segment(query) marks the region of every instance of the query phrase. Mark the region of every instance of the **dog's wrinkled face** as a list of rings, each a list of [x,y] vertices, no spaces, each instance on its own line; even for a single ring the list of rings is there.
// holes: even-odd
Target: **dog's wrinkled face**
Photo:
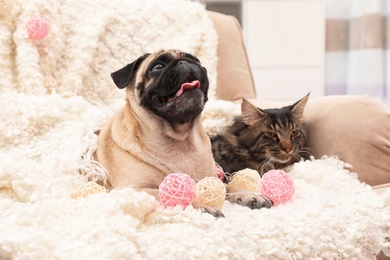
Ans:
[[[206,68],[202,67],[199,60],[193,55],[175,50],[170,50],[149,54],[145,54],[132,63],[121,69],[111,74],[115,84],[120,88],[128,87],[128,91],[132,91],[138,104],[147,108],[157,115],[163,118],[173,125],[189,123],[201,113],[207,100],[207,93],[209,86]]]

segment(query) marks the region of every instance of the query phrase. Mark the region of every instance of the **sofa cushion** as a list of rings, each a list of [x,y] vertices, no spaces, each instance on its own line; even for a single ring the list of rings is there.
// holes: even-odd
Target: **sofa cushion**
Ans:
[[[237,100],[243,98],[255,98],[256,94],[253,80],[242,36],[241,26],[235,17],[226,15],[219,13],[208,11],[209,16],[213,22],[215,28],[218,34],[218,64],[217,87],[216,94],[217,98],[225,100]]]
[[[376,98],[365,96],[329,96],[315,99],[308,105],[306,112],[308,123],[309,143],[317,157],[324,155],[336,155],[342,160],[351,164],[353,171],[357,172],[360,180],[371,185],[377,185],[390,182],[390,113],[388,108]]]

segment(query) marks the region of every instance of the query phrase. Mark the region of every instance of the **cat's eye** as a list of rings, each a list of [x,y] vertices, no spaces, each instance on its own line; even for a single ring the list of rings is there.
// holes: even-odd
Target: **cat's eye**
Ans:
[[[265,132],[266,135],[271,138],[276,138],[277,136],[278,135],[274,132]]]
[[[299,135],[301,133],[297,130],[292,130],[294,131],[291,131],[290,135],[291,137],[295,137]]]

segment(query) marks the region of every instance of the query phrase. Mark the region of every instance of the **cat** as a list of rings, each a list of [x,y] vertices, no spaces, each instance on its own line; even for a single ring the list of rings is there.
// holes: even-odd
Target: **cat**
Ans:
[[[246,168],[250,168],[258,171],[260,176],[272,169],[282,169],[302,159],[307,159],[311,156],[311,152],[306,146],[306,141],[307,137],[303,113],[309,94],[292,105],[280,108],[268,109],[261,109],[256,107],[247,100],[243,99],[241,105],[241,115],[234,118],[234,122],[231,126],[224,129],[218,134],[211,138],[212,150],[214,158],[217,164],[223,168],[228,177],[235,172]]]

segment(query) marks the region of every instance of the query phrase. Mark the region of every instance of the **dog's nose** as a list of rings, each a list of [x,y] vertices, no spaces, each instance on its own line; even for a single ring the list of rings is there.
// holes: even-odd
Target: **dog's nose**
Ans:
[[[185,60],[181,60],[177,62],[177,66],[180,66],[185,65],[189,62],[183,61]]]

